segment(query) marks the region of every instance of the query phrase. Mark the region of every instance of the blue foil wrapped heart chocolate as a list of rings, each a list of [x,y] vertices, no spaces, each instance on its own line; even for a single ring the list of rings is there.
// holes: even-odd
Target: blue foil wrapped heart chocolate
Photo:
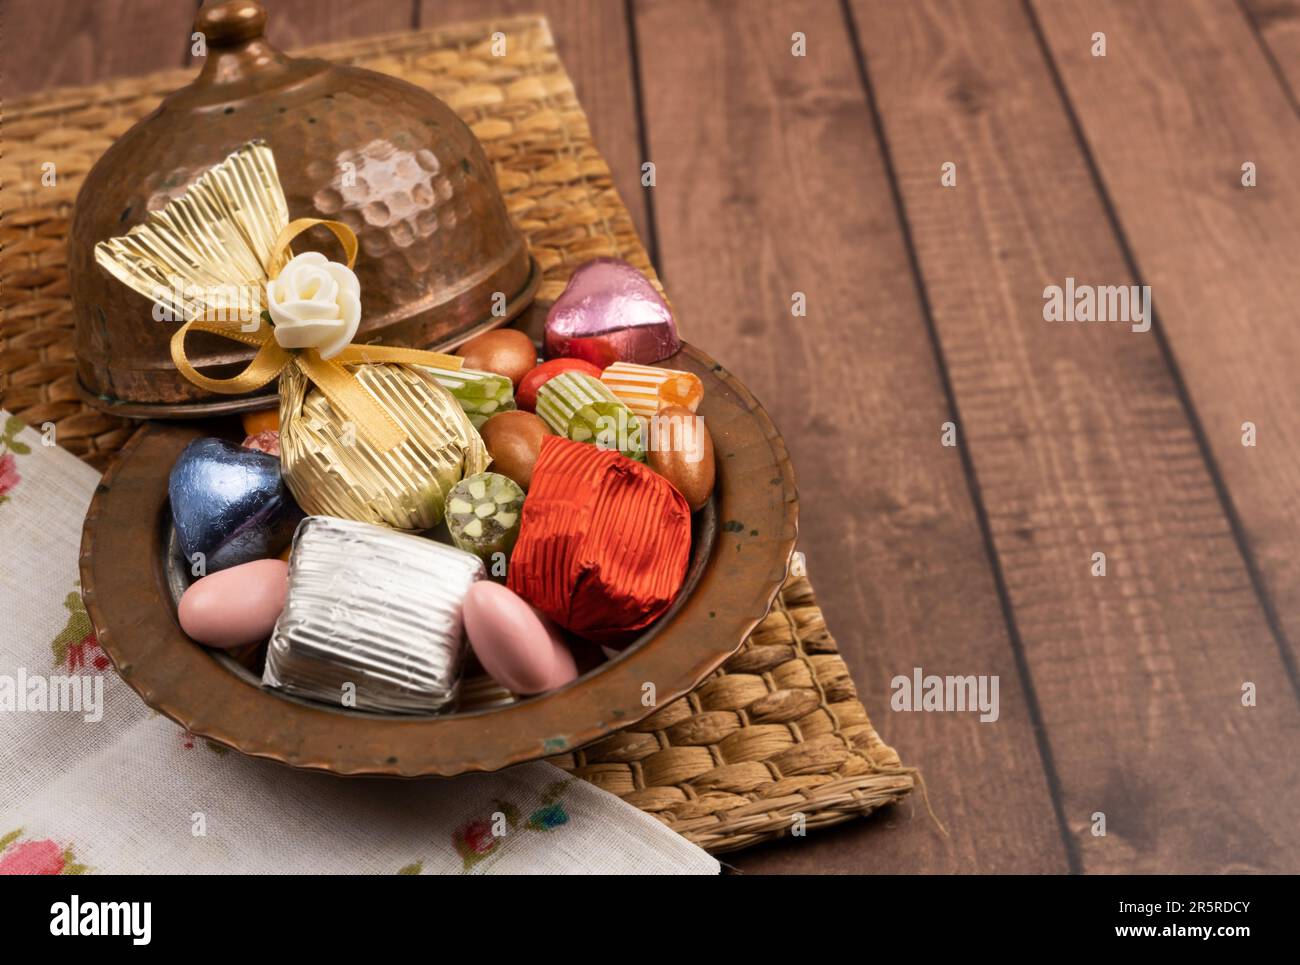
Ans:
[[[255,560],[277,556],[288,544],[303,514],[284,485],[277,457],[210,436],[192,441],[179,456],[169,476],[169,495],[173,520],[182,554],[193,563],[201,553],[204,571],[210,573]]]

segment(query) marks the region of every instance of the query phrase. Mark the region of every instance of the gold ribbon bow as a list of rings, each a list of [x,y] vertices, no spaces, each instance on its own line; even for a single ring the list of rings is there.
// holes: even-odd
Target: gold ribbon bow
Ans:
[[[172,360],[183,376],[204,390],[222,394],[243,394],[257,390],[279,376],[287,365],[296,365],[344,418],[351,421],[370,444],[383,453],[404,444],[407,435],[345,366],[349,364],[374,363],[410,364],[458,371],[464,363],[461,357],[410,348],[351,344],[329,360],[322,359],[315,348],[292,350],[281,347],[274,336],[273,327],[259,314],[256,329],[247,330],[238,322],[216,322],[199,319],[186,322],[173,334],[170,344]],[[216,379],[201,374],[187,358],[184,342],[189,331],[212,333],[259,349],[244,371],[230,378]],[[354,231],[342,222],[304,217],[286,224],[272,246],[266,267],[267,278],[272,281],[292,256],[290,242],[304,231],[320,224],[330,229],[343,245],[349,270],[355,263],[358,245]]]

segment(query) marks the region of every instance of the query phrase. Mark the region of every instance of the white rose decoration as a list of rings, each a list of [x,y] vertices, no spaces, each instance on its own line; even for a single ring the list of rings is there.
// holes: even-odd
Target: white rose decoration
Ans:
[[[305,252],[292,258],[276,278],[267,283],[268,310],[274,323],[274,334],[278,344],[287,349],[316,348],[323,359],[332,358],[351,342],[360,322],[359,282],[353,271],[343,264],[330,261],[320,252]]]

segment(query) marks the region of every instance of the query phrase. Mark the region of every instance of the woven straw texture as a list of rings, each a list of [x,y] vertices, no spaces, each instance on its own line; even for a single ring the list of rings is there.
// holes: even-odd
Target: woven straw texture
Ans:
[[[875,733],[820,613],[799,561],[772,611],[737,654],[695,691],[635,726],[554,762],[634,804],[710,851],[723,852],[786,834],[793,828],[828,826],[896,800],[913,789],[914,774]],[[574,267],[598,255],[618,256],[656,276],[598,150],[543,18],[519,17],[314,47],[309,53],[393,74],[436,93],[468,122],[493,160],[507,203],[545,274],[538,298],[549,302],[559,294]],[[193,71],[179,70],[29,96],[9,103],[2,125],[0,252],[0,404],[33,426],[55,423],[59,443],[101,470],[134,430],[132,423],[86,408],[77,398],[65,246],[73,200],[86,172],[109,145],[171,90],[188,82]],[[512,39],[506,58],[490,54],[490,35],[503,29]]]

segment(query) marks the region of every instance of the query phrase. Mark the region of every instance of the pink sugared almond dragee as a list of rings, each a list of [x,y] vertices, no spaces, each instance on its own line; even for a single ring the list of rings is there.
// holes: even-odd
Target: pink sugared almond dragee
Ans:
[[[602,369],[617,361],[650,364],[673,356],[681,348],[675,322],[670,310],[658,292],[638,269],[624,261],[611,258],[597,258],[582,265],[574,271],[565,289],[549,310],[545,325],[544,351],[547,358],[568,357],[584,359]]]
[[[286,602],[288,563],[278,559],[263,559],[241,564],[204,576],[191,585],[183,594],[178,609],[179,621],[184,632],[199,644],[220,649],[232,649],[263,641],[269,637]]]
[[[535,694],[554,689],[576,678],[577,671],[574,659],[558,628],[507,587],[488,581],[479,581],[471,587],[463,602],[462,611],[465,630],[474,653],[486,672],[499,684],[516,694]]]

